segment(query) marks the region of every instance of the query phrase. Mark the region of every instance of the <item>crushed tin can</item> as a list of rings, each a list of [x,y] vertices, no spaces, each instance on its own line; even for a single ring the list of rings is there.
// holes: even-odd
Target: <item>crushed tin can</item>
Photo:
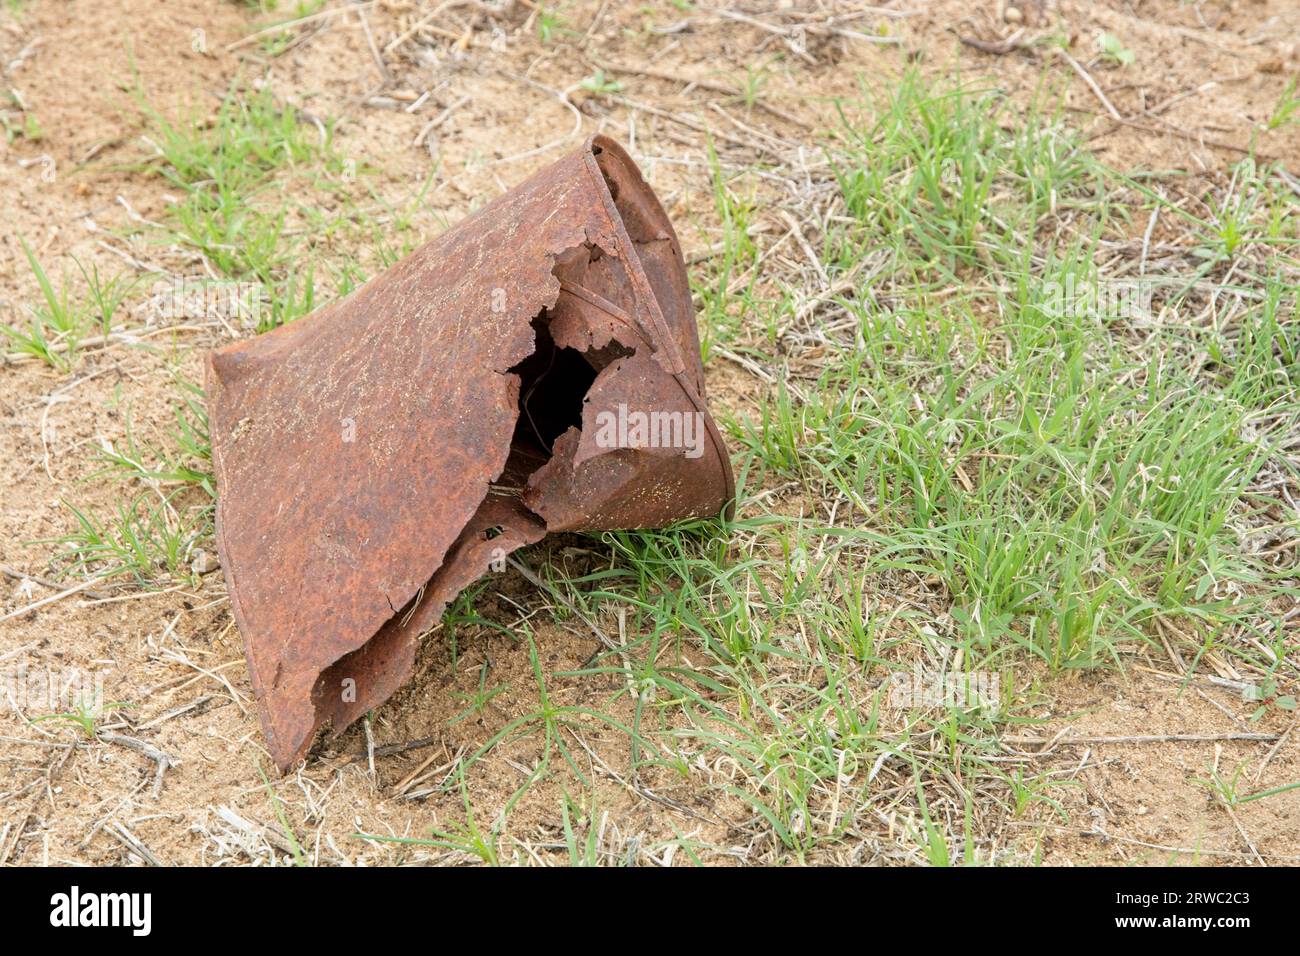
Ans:
[[[729,507],[735,489],[726,448],[707,408],[694,310],[679,241],[661,205],[626,152],[609,138],[597,135],[343,298],[298,321],[211,352],[205,374],[217,492],[217,547],[270,754],[282,771],[301,761],[320,729],[341,730],[396,692],[413,670],[420,636],[436,624],[450,600],[512,552],[556,531],[593,531],[662,526],[682,519],[716,515]]]

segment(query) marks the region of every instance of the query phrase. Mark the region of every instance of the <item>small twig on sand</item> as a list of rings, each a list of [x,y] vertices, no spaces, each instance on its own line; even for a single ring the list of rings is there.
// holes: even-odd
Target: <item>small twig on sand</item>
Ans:
[[[1233,732],[1221,734],[1174,734],[1091,736],[1077,737],[1064,733],[1052,738],[1015,736],[1001,738],[1002,742],[1022,746],[1047,746],[1051,749],[1058,745],[1140,744],[1181,742],[1192,742],[1196,743],[1230,741],[1261,742],[1275,742],[1280,738],[1278,734]]]
[[[43,576],[31,574],[0,563],[0,573],[15,580],[30,581],[56,591],[63,589],[64,585]],[[107,596],[100,592],[85,589],[84,594],[89,597],[100,599]]]
[[[73,753],[80,748],[75,744],[67,747],[57,761],[51,762],[45,773],[44,787],[37,792],[28,805],[26,813],[19,818],[18,825],[11,830],[7,828],[5,832],[8,839],[0,841],[0,866],[5,865],[35,816],[37,808],[42,800],[48,797],[52,800],[54,784]]]
[[[159,796],[163,776],[167,769],[178,765],[179,761],[145,741],[111,732],[102,731],[97,734],[97,739],[129,749],[156,762],[156,770],[152,792],[155,797]]]
[[[404,742],[374,747],[374,757],[386,757],[434,745],[443,741],[443,737],[439,735],[434,735]],[[353,755],[348,762],[353,763],[368,760],[370,755],[369,748],[366,750]]]
[[[4,653],[0,655],[0,663],[22,655],[34,648],[39,647],[40,641],[32,641]]]
[[[1123,117],[1109,100],[1096,82],[1084,67],[1066,51],[1058,47],[1054,49],[1087,84],[1094,95],[1113,119],[1122,121]]]
[[[720,9],[711,11],[715,16],[748,24],[780,37],[791,52],[810,65],[815,67],[819,64],[816,59],[808,53],[797,39],[797,34],[786,28],[778,26],[748,15],[733,11]]]
[[[1021,43],[1021,38],[1025,32],[1025,28],[1020,28],[1007,38],[999,41],[987,41],[965,35],[957,34],[959,41],[963,44],[986,53],[997,55],[1004,55],[1029,44]]]
[[[155,866],[162,866],[163,864],[146,845],[121,823],[114,821],[106,828],[106,832],[117,840],[129,851],[150,865]]]
[[[1095,828],[1073,827],[1040,822],[1022,821],[1009,821],[1007,826],[1021,828],[1048,829],[1056,832],[1071,833],[1084,837],[1117,842],[1153,849],[1168,853],[1178,853],[1194,857],[1199,856],[1212,856],[1250,859],[1249,855],[1239,851],[1214,849],[1201,846],[1184,847],[1148,842]],[[1269,854],[1274,861],[1290,862],[1300,861],[1300,857]]]
[[[361,25],[369,48],[382,80],[386,84],[391,84],[392,76],[377,46],[367,18],[364,11],[364,5],[353,0],[352,9],[356,12]]]
[[[410,27],[387,44],[383,51],[390,54],[420,31],[429,27],[437,17],[444,12],[457,7],[466,5],[471,0],[448,0],[432,10]],[[449,31],[438,30],[444,35],[451,35]]]
[[[0,623],[26,614],[41,607],[58,601],[77,593],[87,591],[91,585],[97,583],[98,579],[92,579],[45,598],[39,600],[10,612],[4,616],[0,616]]]
[[[1224,803],[1223,805],[1229,816],[1250,852],[1261,865],[1267,865],[1260,852],[1235,813],[1230,805]]]
[[[1272,154],[1260,151],[1252,145],[1242,145],[1214,139],[1209,139],[1186,130],[1167,125],[1162,128],[1152,126],[1121,117],[1114,118],[1119,124],[1155,135],[1171,136],[1188,141],[1205,148],[1213,148],[1231,151],[1244,155],[1252,155],[1258,160],[1273,162],[1277,161],[1277,157]]]
[[[463,95],[427,123],[417,134],[413,141],[413,146],[419,147],[430,133],[436,130],[452,116],[457,110],[471,99],[469,95]]]
[[[136,730],[145,730],[159,725],[193,710],[200,708],[214,699],[214,695],[202,695],[194,700],[166,711],[144,723],[137,726]]]
[[[1274,745],[1265,757],[1254,776],[1254,781],[1257,786],[1265,770],[1283,744],[1290,736],[1292,732],[1300,721],[1300,717],[1291,722],[1287,728],[1278,738]]]
[[[375,746],[372,727],[368,716],[363,719],[364,731],[367,745],[368,767],[369,775],[373,784],[376,778],[375,759]]]
[[[743,92],[728,85],[704,79],[680,75],[646,66],[598,61],[593,59],[592,64],[608,73],[621,73],[627,75],[638,75],[684,85],[689,88],[696,87],[731,97],[744,98]],[[811,125],[799,118],[766,102],[761,98],[755,97],[752,102],[753,106],[803,129],[810,129]]]
[[[336,16],[350,12],[358,7],[368,7],[377,5],[378,0],[369,0],[366,2],[347,6],[330,8],[322,11],[292,20],[287,21],[265,28],[226,45],[225,52],[231,52],[269,36],[315,22],[331,19]]]
[[[582,114],[568,98],[568,90],[564,91],[557,90],[539,83],[526,76],[499,68],[498,73],[510,80],[524,84],[553,97],[574,116],[574,127],[568,134],[553,140],[541,146],[492,161],[494,166],[542,154],[567,143],[574,139],[580,134],[583,120]]]

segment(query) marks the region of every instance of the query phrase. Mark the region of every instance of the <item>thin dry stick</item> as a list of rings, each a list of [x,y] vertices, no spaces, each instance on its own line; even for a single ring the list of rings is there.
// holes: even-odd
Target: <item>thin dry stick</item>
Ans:
[[[1115,117],[1114,121],[1121,125],[1143,131],[1153,135],[1163,135],[1176,137],[1206,148],[1222,149],[1252,156],[1259,160],[1272,163],[1277,161],[1277,156],[1258,150],[1252,145],[1243,145],[1207,138],[1167,124],[1162,129],[1121,117]],[[1110,128],[1087,138],[1093,140],[1114,131],[1115,127]],[[1095,115],[1092,111],[1076,107],[1066,107],[1075,112],[1080,112],[1090,115]]]
[[[128,829],[118,821],[114,821],[111,825],[107,827],[106,832],[139,858],[153,866],[159,866],[163,865],[153,852]]]
[[[605,13],[610,0],[603,0],[592,19],[583,37],[584,43],[591,40],[594,33]]]
[[[1273,742],[1279,739],[1281,735],[1262,733],[1235,732],[1220,734],[1170,734],[1093,736],[1077,737],[1064,734],[1051,738],[1014,736],[1001,738],[1002,742],[1030,746],[1039,746],[1049,744],[1085,744],[1089,745],[1106,744],[1136,744],[1182,742],[1205,742],[1228,741]]]
[[[407,741],[401,743],[379,746],[374,749],[375,756],[380,757],[390,756],[409,751],[435,745],[444,741],[440,734],[426,737]],[[348,762],[353,763],[368,759],[368,751],[353,755]]]
[[[0,655],[0,663],[22,655],[39,645],[40,641],[32,641]]]
[[[403,795],[418,776],[436,760],[443,755],[436,752],[431,754],[395,786],[392,793],[397,796]]]
[[[1029,46],[1028,42],[1022,43],[1021,38],[1025,32],[1025,28],[1020,28],[1007,38],[999,41],[987,41],[964,35],[958,34],[958,38],[961,43],[984,52],[996,55],[1004,55],[1022,46]]]
[[[367,0],[365,2],[347,6],[332,8],[265,28],[226,45],[225,52],[231,52],[253,43],[261,39],[314,22],[331,19],[338,15],[347,13],[359,8],[377,6],[380,0]]]
[[[103,731],[96,735],[99,740],[118,745],[158,762],[165,762],[174,766],[177,762],[167,754],[150,744],[140,739]]]
[[[54,741],[15,737],[6,735],[0,735],[0,742],[9,743],[19,745],[35,746],[47,749],[57,749],[64,750],[74,748],[77,744],[66,743],[62,743]]]
[[[1056,47],[1057,54],[1062,57],[1085,82],[1098,100],[1102,104],[1113,119],[1123,122],[1123,118],[1086,69],[1065,50]]]
[[[26,813],[22,816],[18,825],[12,831],[12,838],[6,843],[0,845],[0,867],[8,861],[10,855],[17,846],[35,815],[42,799],[49,797],[52,801],[53,783],[62,771],[73,752],[80,748],[76,745],[69,745],[57,761],[48,766],[45,776],[46,787],[35,795],[29,804]]]
[[[536,82],[528,77],[502,69],[497,72],[509,79],[528,85],[555,98],[574,115],[574,127],[568,134],[538,147],[495,160],[492,165],[498,165],[542,154],[567,143],[579,135],[582,125],[582,115],[568,98],[568,91],[559,91]]]
[[[699,133],[712,136],[716,139],[724,141],[743,148],[758,148],[758,145],[738,138],[720,130],[707,128],[701,124],[687,118],[653,106],[647,103],[624,96],[615,95],[610,98],[629,108],[642,111],[680,125]],[[771,150],[764,147],[765,151],[772,152]]]
[[[362,5],[353,0],[353,9],[357,12],[368,46],[381,77],[385,84],[392,83],[392,76],[376,44]]]
[[[171,333],[211,331],[217,323],[210,323],[200,324],[186,324],[160,327],[154,330],[142,332],[133,330],[113,332],[106,336],[101,335],[84,338],[77,342],[77,348],[83,351],[92,348],[104,347],[119,342],[130,344],[161,334]],[[5,361],[12,364],[43,361],[40,357],[24,352],[4,353]],[[51,354],[69,351],[70,345],[67,341],[61,341],[49,346],[48,350]]]
[[[457,109],[470,101],[471,97],[467,95],[463,95],[446,108],[424,126],[415,137],[412,146],[419,147],[423,143],[428,135],[437,129],[451,117]]]
[[[796,42],[796,34],[792,30],[774,25],[750,16],[729,10],[713,10],[714,14],[719,17],[745,23],[777,36],[781,38],[789,50],[810,65],[815,67],[819,65],[816,59],[806,52],[800,43]]]
[[[1300,721],[1300,718],[1295,719],[1279,737],[1273,747],[1268,752],[1254,776],[1254,783],[1258,785],[1264,771],[1277,753],[1284,742],[1288,739],[1292,732]]]
[[[184,591],[189,585],[182,584],[157,591],[145,591],[106,597],[79,602],[78,606],[86,607],[110,603],[119,603],[129,601],[155,598],[180,591]],[[197,598],[199,595],[190,595]]]
[[[164,655],[190,668],[202,676],[209,678],[225,687],[231,697],[244,715],[248,714],[243,697],[224,676],[218,673],[221,667],[210,670],[204,668],[190,660],[188,657],[172,648],[166,648]]]
[[[460,762],[467,748],[463,746],[453,755],[449,755],[444,744],[442,752],[433,754],[422,763],[394,788],[394,795],[405,796],[410,789],[417,784],[450,770]],[[430,764],[440,757],[449,757],[446,761],[432,770],[426,771]]]
[[[790,227],[791,233],[811,264],[821,283],[822,288],[829,288],[831,282],[820,260],[803,234],[801,225],[790,212],[782,209],[780,213]]]
[[[1220,850],[1201,847],[1182,847],[1153,843],[1100,830],[1025,821],[1009,821],[1007,826],[1023,828],[1044,828],[1059,832],[1071,833],[1086,837],[1093,837],[1108,841],[1115,841],[1157,850],[1193,856],[1204,855],[1238,858],[1249,858],[1248,854],[1233,850]],[[1269,854],[1274,860],[1288,862],[1300,861],[1300,857]]]
[[[64,585],[51,579],[29,573],[0,564],[0,573],[15,580],[30,581],[56,591],[62,589]],[[101,598],[107,596],[99,592],[87,590],[83,593],[90,597]]]
[[[441,13],[453,8],[465,5],[470,0],[448,0],[437,7],[418,21],[411,27],[395,38],[384,48],[384,52],[390,54],[421,30],[430,25]]]
[[[214,699],[214,695],[205,694],[187,703],[168,710],[146,722],[140,725],[135,729],[142,730],[152,728],[202,706]]]
[[[741,98],[745,95],[740,91],[727,85],[706,80],[679,75],[645,66],[597,61],[593,59],[592,64],[608,73],[621,73],[627,75],[638,75],[683,84],[689,87],[697,87],[728,96]],[[756,97],[753,101],[753,106],[763,110],[787,122],[804,129],[810,129],[811,125],[797,117]]]
[[[134,788],[118,799],[112,809],[89,827],[78,845],[78,849],[86,849],[95,836],[121,809],[129,804],[139,793],[145,785],[145,781],[141,780]],[[109,801],[105,800],[96,806],[100,806]]]
[[[1245,844],[1256,859],[1262,865],[1266,865],[1264,860],[1256,846],[1241,823],[1235,812],[1227,803],[1222,804],[1243,840]]]
[[[0,618],[0,622],[6,621],[60,600],[74,594],[87,590],[92,584],[97,583],[99,579],[91,580],[64,590],[58,593],[42,599],[8,613]]]
[[[623,649],[607,635],[581,610],[551,585],[543,580],[531,570],[513,557],[507,557],[508,563],[522,574],[530,583],[549,594],[564,605],[572,613],[584,622],[605,648],[620,653]]]

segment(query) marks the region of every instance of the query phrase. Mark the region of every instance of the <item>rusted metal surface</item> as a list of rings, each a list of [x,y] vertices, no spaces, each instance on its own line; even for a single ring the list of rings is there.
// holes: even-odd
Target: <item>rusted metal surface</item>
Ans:
[[[539,540],[549,531],[629,529],[716,514],[729,504],[735,489],[725,447],[707,411],[695,318],[679,243],[666,215],[623,148],[601,136],[521,184],[342,300],[290,325],[210,354],[206,380],[218,492],[216,540],[271,756],[282,770],[299,761],[324,725],[338,731],[392,695],[411,672],[420,635],[437,622],[448,602],[511,551]]]

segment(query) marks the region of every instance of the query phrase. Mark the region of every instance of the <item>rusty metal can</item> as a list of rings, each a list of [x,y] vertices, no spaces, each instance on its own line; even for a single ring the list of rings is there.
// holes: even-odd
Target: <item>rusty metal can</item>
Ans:
[[[625,150],[600,135],[523,182],[344,298],[301,320],[210,353],[206,381],[217,488],[217,542],[234,614],[243,637],[258,710],[272,758],[282,770],[299,761],[323,726],[339,731],[393,694],[412,671],[419,636],[436,622],[451,599],[507,554],[554,531],[630,529],[720,513],[735,495],[728,454],[707,408],[693,305],[679,242],[666,214]]]

